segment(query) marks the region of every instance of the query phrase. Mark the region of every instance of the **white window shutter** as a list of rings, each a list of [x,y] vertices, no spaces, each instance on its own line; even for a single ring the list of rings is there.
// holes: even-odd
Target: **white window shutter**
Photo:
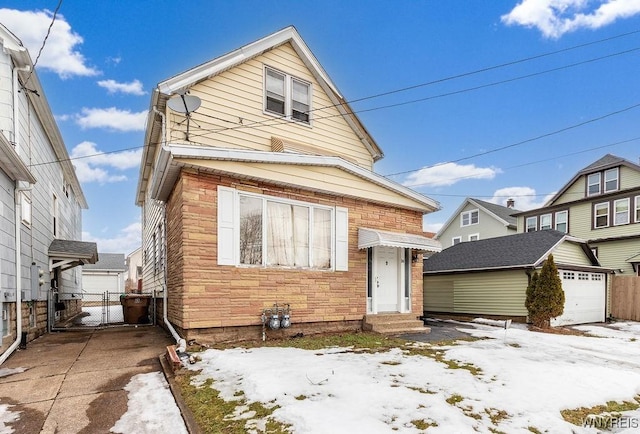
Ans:
[[[348,271],[348,234],[349,236],[348,227],[348,209],[344,208],[336,207],[335,218],[335,271]]]
[[[227,187],[218,186],[217,218],[218,220],[217,237],[218,265],[236,265],[235,255],[236,239],[235,223],[236,218],[235,205],[235,190]]]

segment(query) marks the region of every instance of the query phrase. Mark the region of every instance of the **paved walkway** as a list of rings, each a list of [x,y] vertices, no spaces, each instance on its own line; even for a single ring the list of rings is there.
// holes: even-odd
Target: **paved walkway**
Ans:
[[[78,434],[107,433],[127,410],[127,392],[123,389],[134,375],[162,371],[158,356],[174,341],[159,327],[142,326],[140,327],[114,328],[91,331],[73,331],[47,334],[29,343],[26,350],[18,350],[0,366],[0,373],[7,369],[26,369],[6,376],[0,376],[0,404],[11,404],[11,411],[20,411],[19,420],[9,424],[14,433],[29,434]]]

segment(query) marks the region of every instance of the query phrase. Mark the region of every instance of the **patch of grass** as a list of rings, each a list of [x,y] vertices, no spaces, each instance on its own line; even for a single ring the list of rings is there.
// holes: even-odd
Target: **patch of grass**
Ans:
[[[301,401],[307,399],[307,396],[303,395],[299,395],[295,397],[296,400]]]
[[[561,415],[566,421],[578,426],[582,426],[585,419],[590,415],[610,414],[615,415],[620,414],[621,412],[633,410],[640,408],[640,395],[634,396],[634,401],[625,401],[621,402],[613,401],[609,401],[604,405],[599,405],[591,407],[582,407],[575,409],[562,410]]]
[[[382,361],[384,362],[380,362],[380,364],[392,366],[396,366],[401,364],[401,362],[397,361]]]
[[[636,342],[637,340],[637,338],[633,337],[635,338],[630,338],[629,341],[632,342]]]
[[[451,405],[455,405],[459,403],[464,400],[464,399],[465,398],[458,394],[453,394],[455,395],[451,395],[448,399],[447,397],[446,402],[450,404]]]
[[[290,426],[274,420],[270,415],[279,407],[275,405],[269,408],[258,402],[249,403],[243,398],[231,401],[226,401],[219,396],[219,392],[212,387],[214,381],[210,378],[200,385],[196,386],[191,381],[199,372],[187,371],[181,371],[174,379],[180,389],[181,395],[192,412],[200,428],[205,432],[231,434],[243,434],[247,432],[247,419],[233,417],[238,408],[242,408],[243,413],[251,415],[250,419],[258,419],[266,422],[266,432],[283,434],[290,433]]]
[[[423,419],[419,419],[421,420],[412,420],[411,422],[417,429],[422,430],[426,430],[431,427],[436,427],[439,425],[435,422],[431,421],[427,421]]]
[[[521,348],[521,345],[517,343],[509,343],[508,345],[515,348]]]
[[[527,429],[531,432],[535,434],[542,434],[542,432],[536,428],[531,426],[527,427]]]
[[[494,425],[496,425],[502,421],[508,418],[508,416],[509,416],[507,412],[503,410],[499,410],[492,408],[487,408],[489,409],[485,409],[485,411]]]
[[[435,394],[436,392],[431,391],[427,389],[418,387],[411,386],[407,386],[408,389],[416,391],[423,394]]]

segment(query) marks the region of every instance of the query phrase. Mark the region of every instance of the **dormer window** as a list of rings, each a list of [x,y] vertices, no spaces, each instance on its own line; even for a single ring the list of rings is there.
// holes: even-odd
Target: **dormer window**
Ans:
[[[601,172],[592,173],[587,176],[587,196],[593,196],[613,192],[619,190],[619,168],[615,167]]]
[[[619,190],[619,176],[618,167],[604,171],[604,193],[615,191]]]
[[[587,196],[591,196],[600,194],[601,187],[601,173],[599,172],[588,175]]]
[[[311,84],[289,75],[267,67],[265,70],[265,112],[282,116],[287,119],[306,123],[310,122]]]

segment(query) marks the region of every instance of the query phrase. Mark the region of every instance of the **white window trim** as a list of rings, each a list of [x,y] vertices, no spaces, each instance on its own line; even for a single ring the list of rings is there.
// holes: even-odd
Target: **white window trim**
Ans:
[[[602,189],[602,175],[599,171],[598,173],[594,173],[590,174],[587,175],[587,192],[586,192],[588,197],[591,196],[599,195],[601,193]],[[597,175],[598,179],[598,183],[590,183],[589,181],[589,177],[596,175]],[[593,185],[598,185],[598,191],[593,193],[590,192],[590,187]]]
[[[457,244],[459,243],[462,243],[462,237],[460,236],[456,236],[458,237],[453,237],[452,240],[452,246]],[[456,242],[457,240],[459,242],[457,243]]]
[[[634,220],[636,223],[640,223],[640,195],[636,196],[635,196],[634,200],[635,204],[634,209]]]
[[[613,206],[613,226],[617,226],[622,225],[629,224],[631,220],[630,217],[630,210],[631,212],[630,203],[630,199],[628,198],[624,198],[622,199],[618,199],[614,201]],[[617,205],[619,203],[624,203],[625,201],[627,206],[626,217],[626,221],[621,223],[617,223],[617,214],[618,216]]]
[[[460,216],[460,225],[461,227],[465,227],[479,224],[479,211],[478,209],[475,209],[467,211],[461,213]],[[477,222],[473,223],[472,221],[472,217],[475,212],[478,215]],[[464,218],[467,214],[469,217],[469,222],[468,224],[464,224]]]
[[[559,211],[555,213],[555,216],[554,229],[559,231],[558,226],[558,216],[564,214],[565,216],[564,222],[562,222],[566,227],[565,233],[568,233],[568,210],[562,210],[564,211]]]
[[[312,114],[313,110],[312,102],[313,100],[313,86],[311,82],[292,75],[270,66],[264,65],[263,72],[263,113],[266,115],[276,117],[280,119],[284,119],[302,125],[311,126],[313,118]],[[281,114],[267,110],[267,93],[266,89],[267,83],[267,70],[270,70],[285,77],[284,82],[284,94],[285,111],[284,116]],[[292,116],[293,112],[293,79],[309,86],[309,109],[308,113],[309,117],[308,121],[304,121],[297,119]]]
[[[476,241],[480,239],[480,237],[479,233],[475,233],[473,234],[469,234],[468,237],[468,241]],[[472,239],[472,237],[475,237],[475,240]]]
[[[607,193],[620,190],[619,189],[619,170],[616,166],[616,168],[612,168],[605,171],[604,170],[603,181],[602,190],[606,193]],[[615,171],[616,176],[614,177],[616,185],[615,188],[611,189],[607,189],[607,175],[608,173],[612,173]],[[614,180],[613,179],[608,181],[610,182]]]
[[[535,222],[535,224],[533,226],[533,231],[531,232],[534,232],[538,230],[538,220],[537,216],[533,216],[531,217],[527,217],[525,220],[525,232],[529,232],[529,226],[528,222],[533,219]]]
[[[610,203],[608,202],[602,202],[604,203],[600,203],[594,204],[593,213],[593,227],[598,229],[603,228],[609,227],[611,222],[610,221]],[[598,226],[597,223],[597,211],[600,205],[601,208],[606,205],[607,215],[607,224],[602,226]]]
[[[218,265],[230,265],[238,267],[254,268],[287,269],[306,271],[348,271],[348,238],[349,234],[348,221],[348,208],[334,207],[308,202],[294,200],[273,196],[240,191],[228,187],[218,186]],[[254,197],[265,201],[270,201],[306,207],[310,209],[323,209],[331,211],[331,267],[326,269],[309,267],[295,267],[273,266],[266,265],[266,255],[263,254],[262,265],[240,264],[240,224],[239,199],[240,195],[250,197]],[[221,206],[221,201],[226,202],[228,206]]]
[[[540,230],[552,229],[553,227],[553,218],[551,213],[548,213],[540,215]],[[543,217],[548,217],[549,219],[549,223],[548,227],[543,227]]]

